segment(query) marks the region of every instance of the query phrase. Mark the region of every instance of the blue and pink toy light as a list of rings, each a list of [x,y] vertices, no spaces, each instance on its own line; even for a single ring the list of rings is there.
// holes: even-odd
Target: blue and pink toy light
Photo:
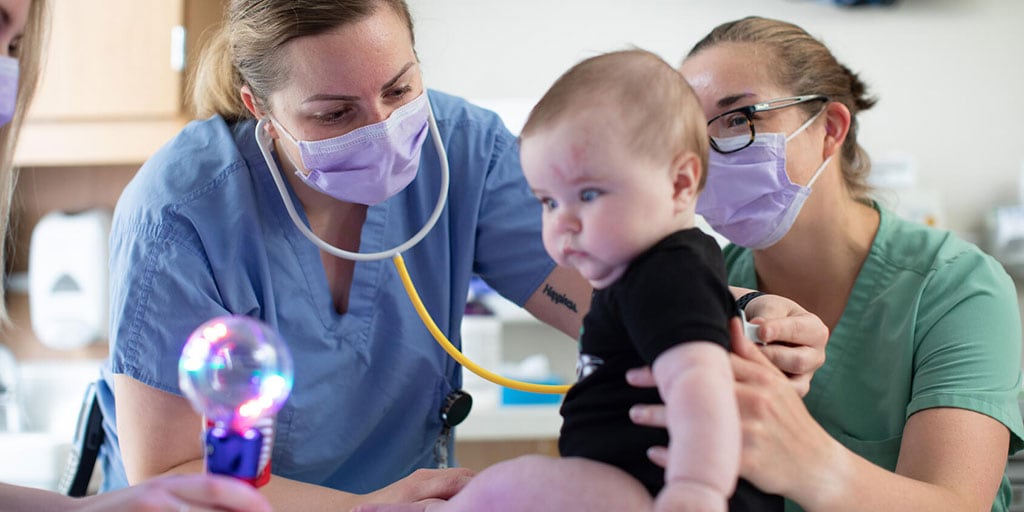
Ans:
[[[195,410],[205,416],[208,427],[204,435],[207,471],[254,481],[265,471],[272,442],[273,417],[285,402],[291,390],[293,382],[292,360],[286,345],[272,328],[259,320],[239,315],[215,317],[194,330],[185,345],[179,361],[179,386]]]

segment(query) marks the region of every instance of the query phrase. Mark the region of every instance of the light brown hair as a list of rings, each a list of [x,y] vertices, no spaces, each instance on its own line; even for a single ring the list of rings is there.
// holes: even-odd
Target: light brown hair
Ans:
[[[568,116],[582,108],[593,107],[595,101],[616,106],[607,122],[620,124],[628,137],[626,141],[631,149],[642,155],[670,159],[684,151],[691,151],[699,156],[701,164],[700,188],[704,185],[709,144],[706,133],[706,121],[697,97],[678,71],[658,56],[645,50],[632,49],[607,53],[581,61],[559,77],[532,110],[521,132],[524,138]]]
[[[755,45],[765,50],[770,60],[764,64],[773,75],[777,85],[795,95],[820,94],[845,105],[851,113],[851,124],[841,151],[841,169],[844,182],[851,197],[867,202],[870,189],[866,179],[870,169],[870,158],[857,141],[858,127],[857,114],[872,107],[877,99],[868,96],[866,86],[855,73],[837,60],[826,46],[797,25],[782,21],[757,17],[748,17],[719,25],[693,47],[687,57],[693,56],[706,49],[724,43],[742,43]],[[801,106],[812,116],[821,107],[816,101]]]
[[[318,35],[367,18],[382,6],[388,7],[406,22],[412,39],[413,24],[406,2],[402,0],[231,0],[223,23],[202,52],[196,73],[191,82],[192,108],[200,118],[216,114],[230,121],[252,117],[239,96],[242,85],[248,85],[260,106],[269,110],[268,97],[287,83],[289,69],[281,54],[285,44],[295,38]]]
[[[12,164],[19,133],[35,92],[43,64],[48,22],[48,0],[31,0],[25,27],[18,48],[10,55],[18,59],[19,74],[17,95],[14,113],[11,121],[0,129],[0,234],[0,268],[5,268],[8,241],[10,237],[9,229],[12,199],[18,173]],[[10,324],[5,301],[0,301],[0,328]],[[0,289],[4,288],[4,272],[0,272]]]

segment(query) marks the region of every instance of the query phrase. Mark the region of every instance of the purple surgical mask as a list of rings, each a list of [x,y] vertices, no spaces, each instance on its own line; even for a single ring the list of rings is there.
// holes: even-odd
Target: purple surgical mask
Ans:
[[[819,116],[820,111],[788,137],[781,133],[758,134],[751,145],[734,153],[722,154],[712,149],[709,154],[708,173],[705,186],[698,199],[697,210],[714,230],[738,245],[754,249],[762,249],[772,246],[788,233],[811,191],[811,187],[830,161],[831,156],[824,161],[805,186],[791,183],[786,171],[786,143],[803,131]],[[728,147],[728,140],[718,142]]]
[[[14,58],[5,56],[0,56],[0,127],[10,122],[13,117],[16,108],[19,73],[19,67],[18,60]]]
[[[428,132],[428,99],[425,91],[420,96],[392,112],[388,118],[380,122],[362,127],[337,137],[315,141],[298,141],[278,123],[274,123],[280,132],[298,147],[303,165],[308,175],[297,169],[296,174],[311,188],[342,201],[373,206],[380,203],[404,189],[415,177],[418,170],[421,148]]]

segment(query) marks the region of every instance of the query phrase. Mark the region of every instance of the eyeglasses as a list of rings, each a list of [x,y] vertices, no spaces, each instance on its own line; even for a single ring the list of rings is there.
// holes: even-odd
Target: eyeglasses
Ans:
[[[829,101],[826,96],[814,94],[779,98],[731,110],[714,117],[708,122],[707,127],[711,147],[716,151],[723,154],[733,153],[741,150],[751,145],[755,138],[755,123],[753,117],[755,113],[775,110],[793,106],[811,101]]]

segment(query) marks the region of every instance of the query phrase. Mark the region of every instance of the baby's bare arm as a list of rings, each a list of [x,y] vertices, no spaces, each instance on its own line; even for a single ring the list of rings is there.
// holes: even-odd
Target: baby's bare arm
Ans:
[[[654,362],[653,369],[658,388],[667,408],[667,425],[670,439],[668,464],[665,477],[665,487],[656,499],[656,509],[673,510],[724,511],[737,479],[740,457],[740,429],[731,368],[727,351],[719,345],[709,342],[696,341],[681,344],[662,353]]]

